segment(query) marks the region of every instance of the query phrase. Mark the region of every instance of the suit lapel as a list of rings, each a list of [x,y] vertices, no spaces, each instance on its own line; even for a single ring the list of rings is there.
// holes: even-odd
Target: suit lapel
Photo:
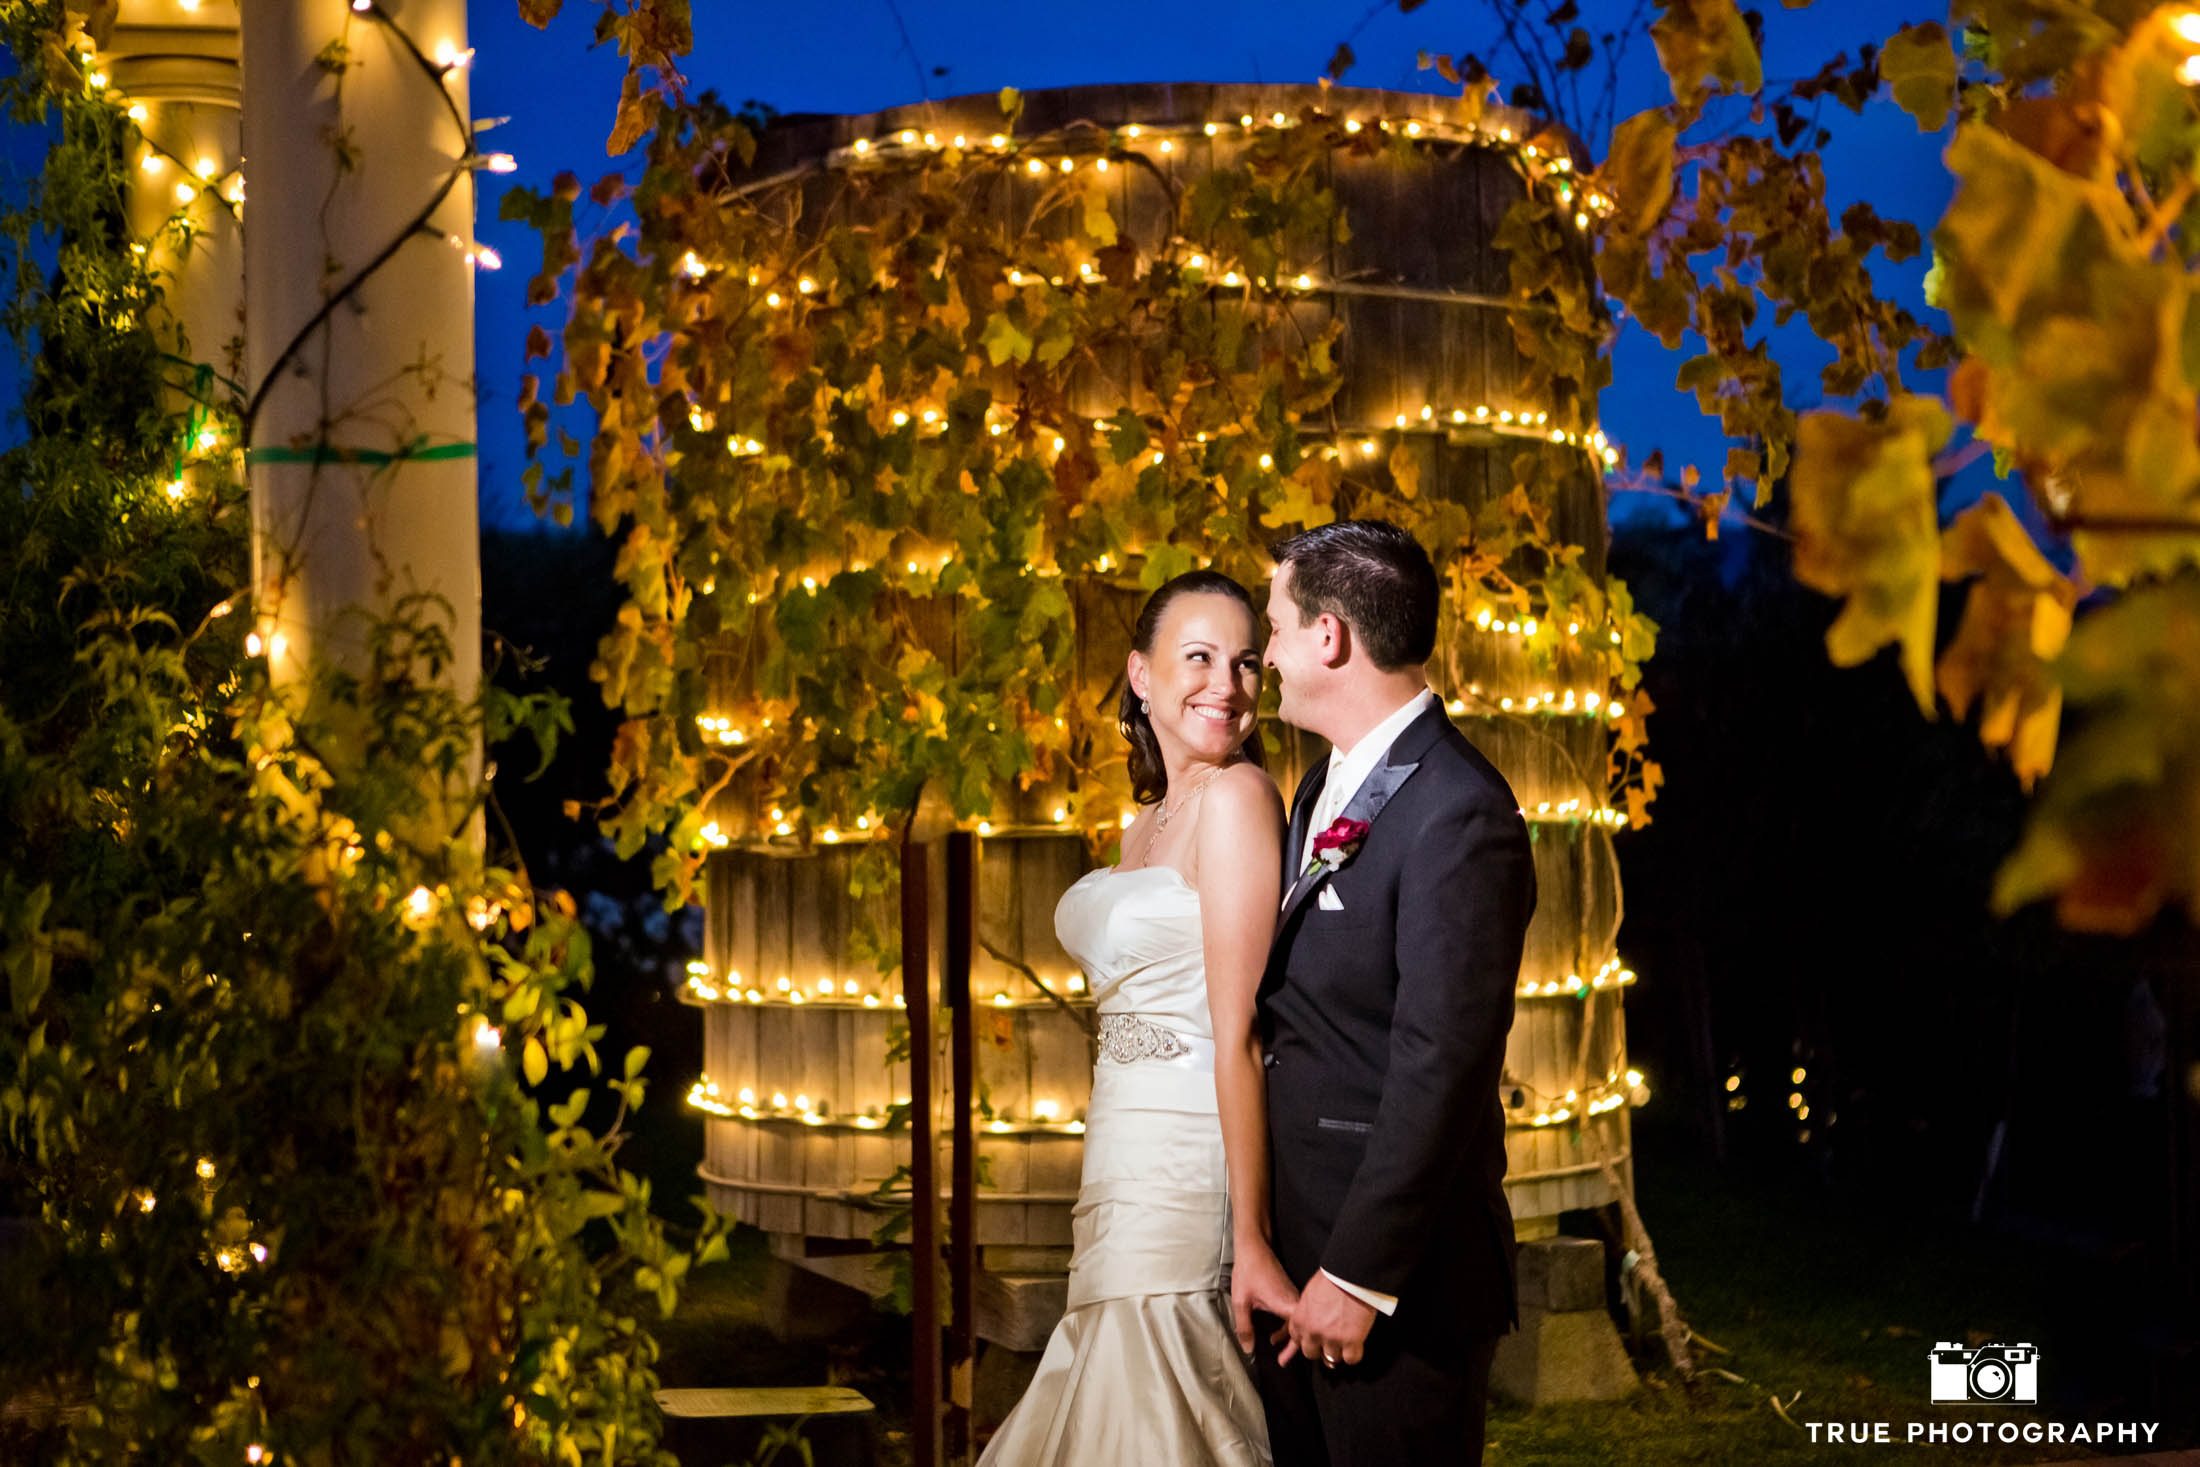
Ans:
[[[1337,818],[1343,820],[1366,821],[1371,827],[1396,792],[1418,767],[1418,763],[1395,764],[1386,762],[1373,770]],[[1303,868],[1291,886],[1278,920],[1279,932],[1332,870],[1327,864],[1316,861]],[[1294,854],[1303,848],[1305,833],[1301,830],[1298,841],[1292,848]]]
[[[1451,727],[1441,702],[1434,702],[1399,734],[1385,758],[1369,775],[1337,818],[1366,821],[1371,828],[1388,803],[1418,767],[1419,761],[1443,730]],[[1278,937],[1333,868],[1316,862],[1310,869],[1295,866],[1306,841],[1306,827],[1319,794],[1318,788],[1294,814],[1287,857],[1294,864],[1293,877],[1275,927]],[[1280,947],[1280,942],[1271,948],[1272,956]]]
[[[1282,879],[1287,891],[1299,872],[1299,853],[1303,850],[1313,812],[1318,806],[1327,780],[1329,761],[1327,753],[1302,780],[1291,813],[1283,855]]]

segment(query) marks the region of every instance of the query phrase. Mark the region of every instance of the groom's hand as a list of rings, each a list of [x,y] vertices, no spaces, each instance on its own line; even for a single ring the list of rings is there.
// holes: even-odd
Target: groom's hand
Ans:
[[[1317,1366],[1358,1364],[1362,1358],[1364,1343],[1377,1313],[1373,1308],[1339,1289],[1325,1274],[1318,1271],[1309,1280],[1286,1324],[1291,1341],[1278,1356],[1280,1364],[1288,1364],[1295,1352]]]

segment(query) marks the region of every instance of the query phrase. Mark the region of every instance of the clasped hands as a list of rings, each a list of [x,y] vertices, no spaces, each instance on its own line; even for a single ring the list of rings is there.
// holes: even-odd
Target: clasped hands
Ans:
[[[1264,1243],[1238,1245],[1232,1272],[1232,1320],[1240,1349],[1251,1355],[1257,1344],[1251,1315],[1256,1309],[1278,1317],[1283,1324],[1270,1335],[1269,1344],[1279,1347],[1278,1364],[1287,1366],[1297,1355],[1329,1367],[1358,1364],[1377,1311],[1339,1288],[1324,1273],[1316,1272],[1303,1292],[1294,1287],[1270,1248]]]

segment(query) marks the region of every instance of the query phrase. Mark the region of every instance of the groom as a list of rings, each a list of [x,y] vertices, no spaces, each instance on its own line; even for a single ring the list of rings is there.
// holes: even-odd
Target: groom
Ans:
[[[1332,522],[1276,546],[1265,662],[1280,675],[1282,720],[1325,738],[1333,752],[1299,783],[1286,842],[1285,898],[1258,1005],[1266,1052],[1274,1235],[1280,1260],[1303,1295],[1288,1321],[1264,1323],[1273,1347],[1256,1352],[1276,1467],[1384,1467],[1481,1462],[1488,1372],[1498,1337],[1516,1322],[1500,1074],[1536,884],[1527,829],[1507,781],[1452,725],[1422,676],[1436,634],[1439,584],[1428,555],[1403,529],[1373,520]]]

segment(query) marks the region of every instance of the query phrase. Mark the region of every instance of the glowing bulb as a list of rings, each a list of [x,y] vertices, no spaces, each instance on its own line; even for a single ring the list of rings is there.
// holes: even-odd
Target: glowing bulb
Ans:
[[[2171,28],[2180,39],[2191,44],[2200,45],[2200,11],[2187,10],[2172,16],[2169,23]]]
[[[211,180],[218,174],[219,170],[218,164],[212,158],[202,157],[195,161],[193,170],[202,180]]]
[[[486,155],[481,161],[484,168],[493,173],[502,174],[509,174],[517,170],[516,158],[508,152],[497,152]]]
[[[141,124],[149,119],[149,110],[145,104],[140,102],[131,104],[127,111],[128,118],[133,121]]]
[[[195,1167],[196,1175],[202,1180],[210,1181],[214,1179],[217,1173],[216,1163],[210,1158],[202,1157],[197,1160]]]
[[[180,205],[187,205],[193,202],[197,196],[198,191],[195,186],[187,182],[179,180],[174,187],[174,199]]]

